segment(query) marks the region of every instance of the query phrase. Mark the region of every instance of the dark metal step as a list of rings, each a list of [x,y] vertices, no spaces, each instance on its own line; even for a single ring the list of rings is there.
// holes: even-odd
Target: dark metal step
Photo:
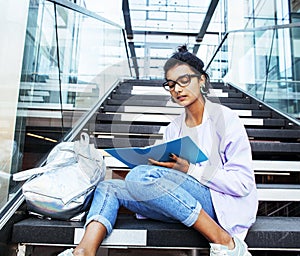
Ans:
[[[142,112],[140,113],[146,112],[144,113],[149,113],[148,109],[147,109],[143,111],[141,110],[141,106],[136,106],[136,107],[135,111],[128,111],[124,105],[120,106],[114,105],[108,105],[104,104],[101,108],[101,111],[104,112],[110,112],[127,113],[131,113],[129,112],[135,113],[139,110]],[[249,116],[248,113],[244,114],[243,112],[239,113],[238,113],[240,117],[244,116],[247,117],[252,117],[271,118],[272,116],[272,112],[268,110],[249,110],[251,111],[251,115]],[[161,111],[162,114],[167,114],[168,112],[172,112],[172,108],[166,108],[162,110]],[[185,110],[182,109],[178,110],[178,113],[180,113],[184,111]],[[158,113],[155,108],[154,108],[152,112],[154,113]],[[144,108],[147,106],[143,106]]]
[[[158,125],[149,125],[143,124],[144,125],[133,124],[123,124],[113,125],[109,124],[97,123],[95,127],[95,133],[109,133],[111,134],[118,133],[130,135],[131,134],[151,134],[156,135],[161,134],[162,126]],[[249,137],[254,138],[269,139],[281,141],[284,140],[292,140],[296,142],[300,137],[300,130],[286,129],[264,129],[250,128],[246,128],[246,131]],[[300,141],[299,146],[300,148]]]
[[[252,150],[253,151],[257,153],[262,152],[266,154],[280,153],[285,154],[291,154],[295,153],[300,154],[300,143],[291,143],[281,142],[261,141],[250,141],[251,146]]]
[[[134,138],[127,137],[123,138],[96,138],[96,144],[97,148],[102,148],[100,149],[109,148],[114,148],[133,147],[143,147],[147,146],[152,145],[156,142],[156,139],[140,138]]]
[[[156,80],[141,79],[135,80],[137,79],[130,79],[128,80],[123,80],[125,81],[121,84],[129,84],[133,86],[162,86],[162,83],[165,82],[165,79],[154,79]],[[216,89],[230,88],[236,89],[229,85],[225,85],[224,83],[220,82],[211,82],[211,87],[212,87]]]
[[[152,113],[144,113],[146,114],[138,113],[108,113],[110,114],[102,113],[98,113],[96,118],[96,122],[101,122],[124,123],[138,123],[142,124],[151,123],[163,124],[167,125],[178,115],[174,114]],[[259,119],[259,124],[252,124],[252,122],[248,122],[244,121],[246,122],[245,127],[251,127],[264,126],[265,128],[270,127],[286,127],[286,120],[282,119]]]
[[[110,124],[105,124],[99,123],[101,124],[96,124],[95,128],[95,132],[101,133],[108,133],[112,134],[117,133],[123,133],[128,135],[133,134],[152,134],[156,135],[161,134],[160,131],[162,126],[158,125],[157,126],[151,125],[140,125],[134,124],[130,125],[126,124],[120,124],[113,126]]]
[[[143,124],[147,123],[149,124],[153,123],[162,124],[166,125],[170,123],[171,119],[175,119],[173,118],[177,116],[175,115],[156,115],[157,117],[159,116],[162,118],[160,119],[153,119],[153,116],[147,115],[149,116],[148,118],[145,114],[145,118],[141,119],[140,119],[142,115],[137,113],[135,116],[134,114],[130,120],[128,119],[124,120],[122,117],[122,114],[113,114],[99,113],[96,118],[96,122],[103,122],[122,123],[139,123]]]
[[[122,90],[132,90],[134,86],[157,87],[162,87],[163,82],[165,82],[165,80],[141,80],[139,81],[128,81],[120,84],[120,85],[117,89],[117,90],[121,89]],[[224,84],[216,83],[211,83],[210,89],[222,89],[224,93],[225,92],[231,92],[236,93],[236,92],[240,93],[235,88],[228,86],[224,86]]]
[[[122,85],[120,86],[114,90],[115,93],[124,94],[132,94],[132,90],[134,89],[134,86],[128,85]],[[225,88],[221,90],[224,92],[226,92],[228,93],[228,97],[243,97],[243,93],[239,92],[235,92],[237,91],[234,89]],[[153,86],[152,94],[155,94],[156,90],[156,88],[157,87]],[[145,94],[149,94],[149,92],[145,92]],[[161,85],[161,90],[163,90],[162,86]]]
[[[166,101],[166,102],[170,100],[171,98],[170,96],[166,95],[148,95],[146,94],[140,95],[124,94],[114,93],[109,96],[113,99],[118,100],[127,100],[132,98],[136,99],[147,100],[153,100]]]
[[[125,80],[121,85],[123,86],[129,84],[127,85],[136,86],[162,86],[162,83],[166,81],[163,79],[157,79],[153,80],[143,79],[133,80],[135,79],[128,79],[130,80]]]
[[[251,148],[254,153],[275,154],[279,154],[277,153],[293,155],[300,154],[300,150],[299,143],[274,142],[270,141],[250,141]],[[116,138],[96,138],[97,144],[96,142],[98,148],[124,147],[143,147],[151,145],[158,141],[156,139],[144,137],[132,138],[128,136]],[[161,139],[158,140],[161,141]]]
[[[120,105],[129,106],[166,106],[167,102],[163,101],[153,100],[142,100],[137,97],[132,98],[134,99],[123,100],[111,99],[107,100],[106,104],[109,105],[115,105],[122,106]],[[264,109],[262,110],[267,110],[267,108],[258,103],[244,103],[246,104],[240,103],[224,103],[223,105],[233,109],[240,109],[257,110]]]
[[[145,236],[145,244],[140,247],[173,248],[209,248],[208,241],[199,233],[193,229],[187,227],[180,223],[166,223],[149,219],[139,220],[135,218],[132,214],[119,214],[114,229],[124,231],[119,234],[124,236],[124,232],[141,231]],[[257,217],[256,223],[251,227],[245,240],[250,248],[299,248],[300,234],[300,217]],[[74,245],[75,230],[83,229],[84,222],[72,222],[52,220],[45,220],[34,218],[29,218],[14,224],[12,235],[12,242],[16,243],[35,244],[42,244],[49,245],[53,244],[70,245]],[[122,237],[117,237],[119,242]]]
[[[292,129],[260,129],[250,128],[246,128],[246,131],[249,137],[258,138],[271,138],[275,140],[280,140],[285,139],[283,140],[295,139],[296,142],[300,137],[300,130]],[[300,140],[299,142],[299,148],[300,146]]]
[[[139,95],[125,94],[113,93],[111,96],[112,99],[119,100],[127,100],[132,99],[145,100],[149,100],[164,101],[166,102],[172,99],[171,98],[170,96],[162,95],[149,95],[145,94]],[[251,103],[251,99],[249,98],[244,98],[238,97],[234,98],[226,97],[212,97],[208,96],[207,98],[211,101],[213,102],[220,103],[227,103],[225,102],[232,103]]]

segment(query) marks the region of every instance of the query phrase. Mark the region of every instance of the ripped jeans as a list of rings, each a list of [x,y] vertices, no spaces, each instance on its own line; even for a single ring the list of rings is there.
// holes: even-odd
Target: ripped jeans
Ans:
[[[125,181],[116,179],[103,181],[99,183],[95,191],[91,207],[87,216],[87,220],[85,226],[94,220],[100,222],[106,227],[107,235],[111,233],[117,217],[119,207],[123,206],[133,212],[140,214],[145,217],[166,222],[180,222],[189,227],[193,225],[197,219],[201,209],[205,210],[207,214],[217,221],[213,206],[209,189],[201,184],[194,178],[184,173],[168,168],[150,165],[141,165],[132,169],[127,176]]]

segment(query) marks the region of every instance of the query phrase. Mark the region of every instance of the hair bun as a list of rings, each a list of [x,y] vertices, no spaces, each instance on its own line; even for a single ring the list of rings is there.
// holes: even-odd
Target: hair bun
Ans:
[[[183,52],[188,52],[187,46],[185,45],[180,46],[178,48],[178,52],[180,52],[185,53]]]
[[[165,72],[165,73],[172,67],[178,64],[185,64],[189,65],[202,74],[206,72],[203,71],[204,64],[203,61],[194,54],[188,51],[186,43],[185,45],[180,46],[177,48],[177,52],[175,52],[165,64],[164,68]]]

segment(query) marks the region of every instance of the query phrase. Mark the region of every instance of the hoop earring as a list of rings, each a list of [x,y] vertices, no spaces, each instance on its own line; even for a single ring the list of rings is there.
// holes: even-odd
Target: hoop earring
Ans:
[[[201,94],[205,96],[208,94],[209,90],[207,88],[206,89],[204,84],[201,84],[200,89]]]

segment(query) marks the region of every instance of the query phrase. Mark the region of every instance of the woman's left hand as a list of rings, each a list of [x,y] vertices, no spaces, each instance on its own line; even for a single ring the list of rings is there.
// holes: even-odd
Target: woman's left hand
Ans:
[[[167,162],[163,162],[157,161],[153,159],[148,159],[150,163],[151,164],[164,167],[170,168],[187,173],[189,168],[189,162],[186,160],[177,156],[174,154],[170,154],[170,158],[174,161]]]

